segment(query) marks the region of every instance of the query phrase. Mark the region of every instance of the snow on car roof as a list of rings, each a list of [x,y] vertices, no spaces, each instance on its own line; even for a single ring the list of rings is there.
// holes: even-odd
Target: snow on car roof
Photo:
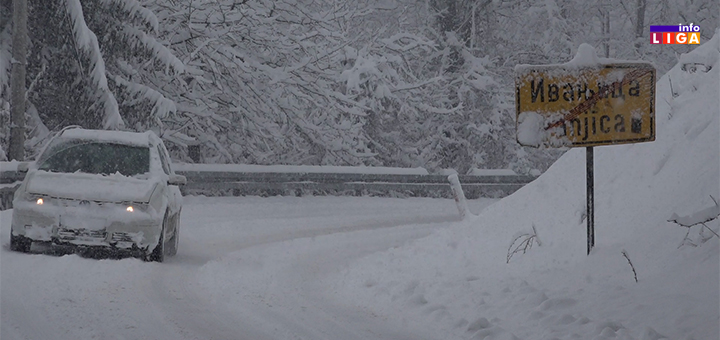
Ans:
[[[125,131],[105,130],[91,130],[79,128],[64,130],[60,138],[74,139],[93,140],[108,142],[115,142],[128,145],[147,146],[149,145],[152,132],[148,131],[142,133]]]

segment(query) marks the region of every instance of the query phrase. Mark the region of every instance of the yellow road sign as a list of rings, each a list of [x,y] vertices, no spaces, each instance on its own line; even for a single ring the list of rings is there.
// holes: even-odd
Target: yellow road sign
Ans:
[[[581,147],[654,141],[655,137],[655,68],[649,63],[623,63],[621,64],[605,64],[594,67],[580,68],[560,65],[530,66],[521,66],[516,69],[516,96],[518,143],[529,146],[562,146]]]

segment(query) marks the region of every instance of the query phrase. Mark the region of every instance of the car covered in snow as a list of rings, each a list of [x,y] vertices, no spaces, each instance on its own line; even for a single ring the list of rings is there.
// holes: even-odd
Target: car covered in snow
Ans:
[[[179,238],[179,219],[182,206],[182,197],[178,186],[185,183],[185,177],[173,173],[168,153],[161,139],[151,131],[140,133],[120,131],[90,130],[74,127],[68,127],[59,132],[45,147],[35,162],[21,163],[17,170],[28,173],[14,196],[11,232],[11,250],[29,252],[33,243],[43,243],[49,246],[81,251],[108,251],[112,253],[126,253],[151,261],[162,262],[166,257],[177,254]]]

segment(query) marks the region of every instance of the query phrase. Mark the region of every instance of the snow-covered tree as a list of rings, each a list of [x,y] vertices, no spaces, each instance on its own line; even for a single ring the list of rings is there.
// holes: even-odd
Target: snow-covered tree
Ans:
[[[718,18],[718,2],[653,0],[585,2],[576,0],[520,1],[460,0],[241,0],[54,0],[46,2],[30,1],[30,37],[32,44],[28,68],[28,117],[31,128],[29,144],[37,143],[52,130],[71,123],[96,128],[155,129],[167,142],[175,157],[190,161],[189,148],[193,147],[201,162],[232,162],[266,164],[309,164],[419,166],[431,169],[452,168],[463,172],[472,167],[511,167],[522,172],[548,166],[560,152],[553,150],[526,150],[515,143],[513,67],[517,64],[544,64],[568,61],[582,41],[601,49],[607,45],[609,57],[652,60],[662,72],[674,64],[674,58],[693,46],[647,44],[649,24],[695,23],[706,33],[716,29]],[[0,0],[0,117],[6,122],[10,62],[11,0]],[[0,137],[4,141],[8,124],[1,124]]]
[[[161,125],[160,119],[174,112],[172,101],[163,96],[161,88],[176,75],[182,72],[184,67],[171,51],[153,37],[158,32],[158,21],[153,13],[136,0],[56,0],[52,1],[29,1],[30,14],[28,24],[31,47],[28,57],[28,107],[29,131],[31,138],[28,142],[31,147],[47,135],[48,131],[75,124],[90,128],[143,130]],[[0,39],[0,57],[10,48],[11,19],[3,14],[12,12],[9,1],[2,1],[0,23],[3,29]],[[3,86],[0,96],[0,101],[7,101],[5,86],[7,73],[3,69],[6,60],[3,56],[0,60],[0,82]]]
[[[351,3],[329,0],[307,2],[261,0],[239,2],[229,1],[166,1],[157,9],[164,21],[164,35],[187,66],[182,93],[177,99],[179,115],[185,118],[177,126],[182,132],[203,142],[205,161],[222,162],[332,164],[362,164],[372,157],[361,128],[366,114],[357,103],[338,90],[338,77],[345,61],[344,48],[349,44],[344,33],[344,25],[351,19],[365,13]]]

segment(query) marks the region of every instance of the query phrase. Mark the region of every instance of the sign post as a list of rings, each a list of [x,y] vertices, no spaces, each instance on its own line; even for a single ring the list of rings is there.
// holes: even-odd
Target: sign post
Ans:
[[[594,164],[593,166],[594,159],[594,151],[592,146],[586,148],[586,202],[587,234],[587,254],[589,255],[594,245]]]
[[[524,65],[516,67],[516,86],[517,140],[521,145],[536,147],[586,147],[586,161],[587,165],[586,182],[587,251],[589,255],[595,243],[594,230],[594,146],[612,145],[655,141],[655,69],[650,63],[630,62],[613,63],[600,61],[591,50],[590,63],[571,63],[556,65]]]

